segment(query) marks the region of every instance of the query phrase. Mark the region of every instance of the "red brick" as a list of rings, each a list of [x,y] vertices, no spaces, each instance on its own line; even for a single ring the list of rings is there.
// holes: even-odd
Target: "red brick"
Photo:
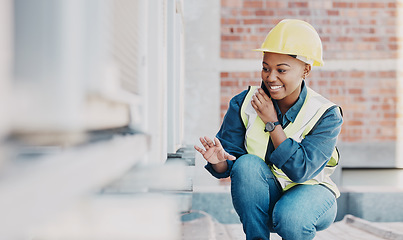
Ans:
[[[353,121],[348,121],[344,124],[351,126],[359,126],[363,125],[363,122],[361,121],[351,120]]]
[[[365,42],[379,42],[381,41],[380,37],[364,37],[361,39]]]
[[[348,2],[333,2],[333,8],[352,8],[354,7],[354,3]]]
[[[274,11],[270,10],[256,10],[255,13],[256,16],[272,16],[274,15]]]
[[[337,37],[336,40],[338,42],[351,42],[355,39],[354,38],[346,36],[339,36],[341,37]]]
[[[231,87],[238,86],[238,82],[236,81],[221,81],[221,86],[224,87]]]
[[[327,15],[332,16],[338,16],[339,14],[339,10],[327,10]]]
[[[226,24],[240,24],[240,20],[239,19],[231,18],[221,18],[221,24],[225,25]]]
[[[397,114],[395,113],[385,113],[384,116],[384,118],[395,119],[397,118]]]
[[[286,6],[286,1],[283,0],[279,0],[275,1],[273,0],[269,0],[271,1],[266,1],[266,7],[269,8],[277,8],[277,9],[281,8],[285,8]]]
[[[221,40],[224,41],[240,41],[241,39],[241,37],[240,36],[232,35],[228,35],[226,36],[221,36]]]
[[[307,8],[308,6],[308,2],[289,2],[288,5],[289,8]]]
[[[399,45],[397,44],[388,44],[389,49],[392,50],[398,50],[399,49]]]
[[[362,92],[362,89],[349,89],[348,93],[351,94],[358,94],[356,95],[361,94],[362,94],[363,90]]]
[[[243,3],[243,7],[248,8],[262,8],[263,6],[263,2],[261,1],[244,1]]]
[[[379,73],[379,77],[386,78],[395,78],[396,76],[396,72],[394,71],[380,71]]]
[[[401,39],[396,36],[391,36],[393,37],[389,37],[388,40],[390,42],[398,42],[403,40],[403,39]]]
[[[391,8],[397,8],[397,4],[394,2],[392,3],[388,3],[388,7]]]
[[[241,85],[245,87],[250,86],[260,86],[261,82],[261,80],[257,80],[259,79],[255,80],[244,80]]]
[[[302,16],[310,16],[311,15],[311,11],[306,9],[302,10],[299,10],[299,15]]]
[[[247,72],[232,72],[231,75],[231,77],[238,78],[249,78],[251,75],[251,73]]]
[[[361,71],[354,71],[350,73],[350,76],[353,78],[361,78],[365,76],[365,72]]]
[[[357,7],[360,8],[384,8],[386,7],[385,3],[379,2],[359,2],[358,4],[357,2]]]
[[[229,75],[229,73],[227,72],[221,72],[220,75],[221,78],[227,78]]]
[[[288,16],[296,16],[297,14],[297,13],[296,9],[292,10],[293,9],[279,9],[276,11],[276,15],[279,16],[281,16],[282,19]],[[279,21],[274,19],[273,24],[277,24]]]
[[[262,24],[263,22],[263,20],[261,19],[244,19],[243,22],[245,24]]]
[[[241,11],[241,15],[244,16],[252,16],[253,14],[251,13],[253,12],[248,10],[242,9]]]

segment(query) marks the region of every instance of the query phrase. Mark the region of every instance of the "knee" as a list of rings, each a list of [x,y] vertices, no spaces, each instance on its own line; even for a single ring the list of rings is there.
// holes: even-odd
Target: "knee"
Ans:
[[[301,214],[298,214],[298,212],[289,209],[283,208],[285,209],[275,209],[273,212],[273,227],[276,233],[277,233],[284,239],[313,239],[316,234],[316,230],[315,226],[307,221],[306,217]]]
[[[250,154],[246,154],[237,159],[232,168],[231,173],[231,177],[234,177],[256,175],[258,169],[265,167],[267,168],[267,166],[263,160],[257,156],[255,155]]]

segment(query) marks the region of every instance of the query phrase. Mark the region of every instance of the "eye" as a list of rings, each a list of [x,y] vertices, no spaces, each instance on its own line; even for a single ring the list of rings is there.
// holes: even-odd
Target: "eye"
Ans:
[[[263,67],[262,70],[262,71],[267,72],[269,71],[268,68]]]
[[[278,72],[281,73],[285,73],[287,71],[283,69],[278,69]]]

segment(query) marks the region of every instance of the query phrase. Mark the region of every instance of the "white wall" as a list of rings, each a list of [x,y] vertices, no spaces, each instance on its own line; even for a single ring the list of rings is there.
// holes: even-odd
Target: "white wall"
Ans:
[[[214,137],[218,130],[220,125],[220,71],[219,67],[220,63],[220,1],[212,0],[201,1],[195,0],[187,0],[184,5],[185,19],[185,57],[186,61],[185,72],[185,134],[184,138],[186,143],[191,144],[195,144],[200,136],[205,136]]]
[[[11,48],[12,50],[11,28],[12,14],[11,16],[12,5],[10,0],[0,1],[0,52],[3,54],[0,54],[0,116],[2,116],[0,119],[0,139],[7,134],[8,130],[8,119],[7,115],[8,101],[9,87],[11,75],[11,65],[12,55]],[[1,164],[1,158],[0,161]]]

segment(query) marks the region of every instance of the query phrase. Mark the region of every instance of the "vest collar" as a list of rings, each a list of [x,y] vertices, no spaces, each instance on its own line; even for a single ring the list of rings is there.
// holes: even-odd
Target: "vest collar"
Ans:
[[[303,79],[301,86],[301,92],[295,104],[288,110],[284,116],[282,114],[280,110],[278,105],[277,100],[273,100],[273,104],[277,112],[278,118],[281,122],[283,126],[287,124],[289,123],[287,122],[294,122],[306,98],[307,93],[307,89],[305,85],[305,81]]]

